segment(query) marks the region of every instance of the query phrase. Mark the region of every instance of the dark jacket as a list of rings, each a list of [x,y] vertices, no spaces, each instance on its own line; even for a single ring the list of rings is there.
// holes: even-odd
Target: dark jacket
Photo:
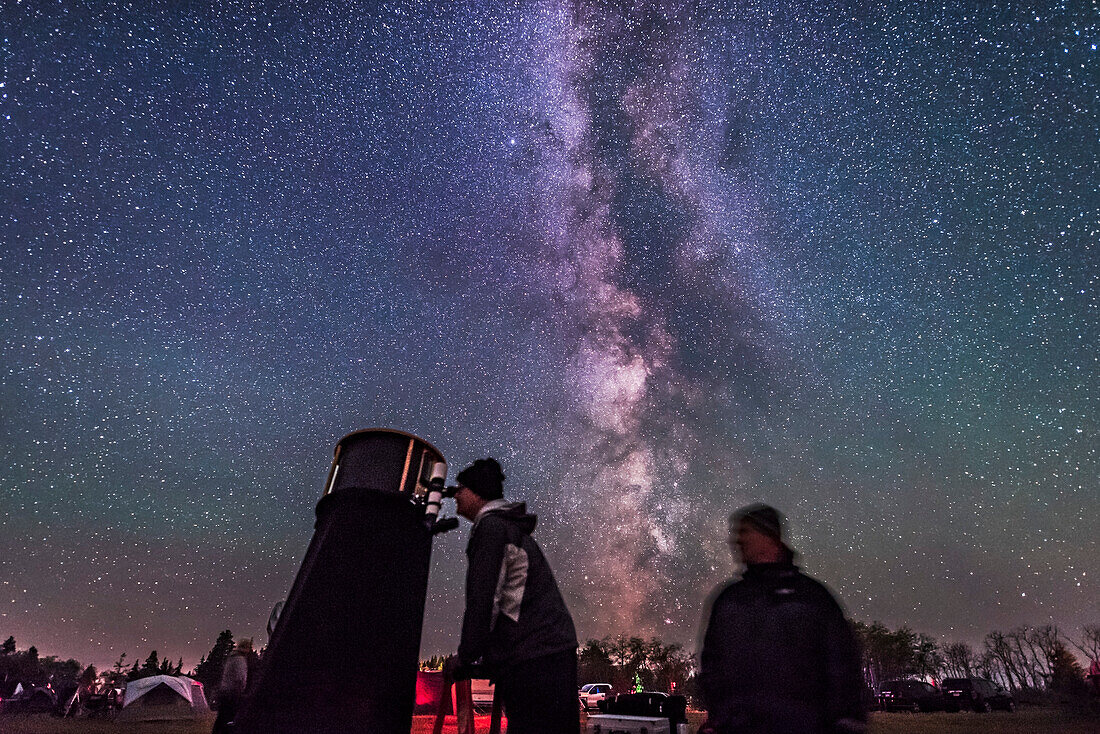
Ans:
[[[860,701],[861,682],[860,657],[854,635],[838,603],[823,585],[800,572],[791,562],[749,566],[742,579],[726,587],[713,604],[700,658],[702,691],[711,723],[720,734],[808,734],[862,730],[865,717]]]
[[[466,583],[466,607],[458,656],[463,666],[481,662],[492,672],[498,672],[515,663],[578,648],[573,622],[542,552],[530,534],[536,523],[536,516],[527,514],[523,503],[515,503],[494,509],[481,516],[474,524],[466,551],[469,561]]]

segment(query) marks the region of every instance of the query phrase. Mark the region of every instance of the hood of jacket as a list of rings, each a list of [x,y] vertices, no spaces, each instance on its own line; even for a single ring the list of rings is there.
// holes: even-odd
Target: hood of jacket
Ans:
[[[488,515],[492,515],[515,524],[520,530],[529,535],[537,525],[537,516],[526,512],[526,502],[505,503],[506,504],[490,509],[476,519],[475,525]]]

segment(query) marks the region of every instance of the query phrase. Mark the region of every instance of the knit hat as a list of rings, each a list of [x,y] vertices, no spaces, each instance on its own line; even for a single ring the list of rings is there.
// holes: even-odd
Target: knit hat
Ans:
[[[476,461],[457,475],[456,480],[459,486],[467,487],[481,498],[487,500],[499,499],[503,497],[502,484],[505,477],[498,462],[492,458],[484,458]]]
[[[730,516],[729,527],[731,533],[735,533],[742,522],[750,523],[754,528],[782,543],[782,529],[783,519],[781,514],[774,508],[762,503],[757,503],[749,505],[738,510]]]

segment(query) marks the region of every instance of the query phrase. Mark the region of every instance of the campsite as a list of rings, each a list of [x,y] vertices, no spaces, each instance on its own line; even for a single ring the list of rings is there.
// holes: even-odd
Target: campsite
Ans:
[[[942,713],[920,715],[876,712],[871,714],[868,732],[872,734],[1027,734],[1039,731],[1056,731],[1062,734],[1096,734],[1096,720],[1054,708],[1036,707],[1022,709],[1012,714]],[[6,734],[209,734],[213,721],[212,713],[193,720],[134,722],[129,723],[102,719],[63,719],[48,715],[37,714],[24,717],[4,717],[1,730]],[[414,718],[411,734],[431,734],[433,717],[421,715]],[[489,729],[489,716],[476,719],[477,734],[486,734]],[[702,715],[693,711],[690,715],[693,733],[702,721]],[[454,734],[456,730],[454,719],[449,717],[443,734]]]
[[[210,712],[201,683],[185,676],[158,675],[132,681],[127,685],[122,709],[117,713],[116,721],[121,724],[170,720],[191,721],[202,718]]]

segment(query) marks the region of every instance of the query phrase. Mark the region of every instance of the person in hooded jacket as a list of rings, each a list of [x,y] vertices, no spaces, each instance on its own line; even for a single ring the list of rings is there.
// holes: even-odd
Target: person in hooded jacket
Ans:
[[[551,570],[532,534],[537,517],[527,513],[525,503],[508,503],[503,498],[503,475],[499,463],[490,457],[475,462],[458,474],[455,496],[458,514],[473,523],[467,550],[466,603],[459,649],[451,672],[457,680],[470,675],[475,665],[487,671],[503,704],[510,734],[574,734],[579,731],[577,688],[577,640],[574,625]]]
[[[840,606],[825,586],[801,572],[793,563],[794,553],[782,540],[782,518],[774,508],[756,503],[733,513],[729,523],[731,551],[736,549],[745,565],[743,577],[725,587],[713,602],[700,657],[700,683],[709,718],[700,732],[723,734],[835,734],[864,731],[866,717],[861,702],[862,679],[858,644]]]

